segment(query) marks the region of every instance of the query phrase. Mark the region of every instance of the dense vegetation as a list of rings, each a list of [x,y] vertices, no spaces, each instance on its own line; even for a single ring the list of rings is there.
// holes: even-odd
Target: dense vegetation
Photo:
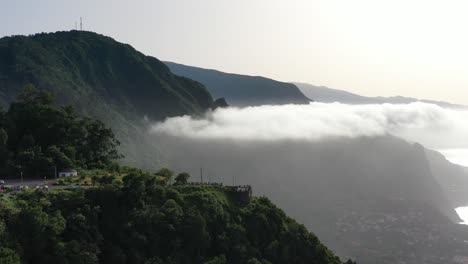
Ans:
[[[28,85],[19,95],[6,112],[0,111],[0,175],[6,177],[17,175],[23,172],[25,176],[53,177],[55,169],[61,169],[73,167],[88,168],[102,168],[108,166],[111,161],[120,157],[116,148],[119,143],[115,138],[113,132],[101,122],[93,119],[80,117],[71,106],[56,106],[52,96],[48,93],[35,89],[32,85]]]
[[[199,114],[215,106],[211,96],[203,85],[189,79],[172,74],[167,66],[157,59],[143,54],[126,44],[120,43],[110,38],[95,33],[82,31],[69,31],[34,35],[5,37],[0,39],[0,104],[6,109],[26,84],[32,83],[40,90],[48,91],[56,97],[59,104],[70,104],[76,107],[78,112],[102,121],[113,130],[121,145],[119,149],[125,156],[123,162],[129,165],[151,169],[159,167],[159,153],[157,144],[147,133],[148,121],[160,120],[167,117],[186,114]]]
[[[186,185],[165,186],[158,184],[158,177],[145,173],[135,172],[123,178],[123,182],[116,182],[97,188],[48,191],[24,191],[15,196],[0,198],[0,263],[153,263],[337,263],[341,263],[315,236],[287,216],[266,198],[254,198],[248,205],[240,206],[232,194],[221,187],[190,186]]]
[[[210,95],[202,85],[191,80],[173,75],[165,65],[153,57],[146,56],[127,45],[117,42],[110,38],[89,32],[79,31],[71,31],[48,34],[39,34],[27,37],[23,36],[7,37],[0,39],[0,92],[4,95],[4,99],[11,102],[26,83],[31,83],[42,89],[52,92],[58,96],[60,100],[68,103],[83,102],[97,96],[93,102],[99,103],[102,99],[107,103],[117,104],[129,111],[153,118],[163,118],[167,116],[185,114],[204,110],[212,106],[213,102]]]
[[[165,63],[174,73],[194,80],[202,83],[215,98],[222,97],[226,99],[229,105],[240,106],[252,106],[270,104],[308,104],[311,100],[304,95],[294,84],[281,82],[262,77],[233,74],[178,64],[170,62]]]

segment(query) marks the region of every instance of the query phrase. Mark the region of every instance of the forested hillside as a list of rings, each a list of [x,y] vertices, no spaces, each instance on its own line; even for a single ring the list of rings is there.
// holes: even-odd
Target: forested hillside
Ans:
[[[266,198],[255,198],[246,205],[242,207],[232,195],[221,187],[163,186],[157,184],[156,176],[140,172],[131,174],[123,178],[123,183],[118,181],[104,186],[84,189],[53,191],[26,191],[15,197],[0,197],[0,263],[83,263],[123,263],[167,264],[176,263],[203,263],[207,264],[240,263],[295,263],[338,264],[342,262],[336,257],[311,233],[303,226],[289,218]]]
[[[96,103],[114,104],[127,111],[154,118],[162,118],[170,116],[202,111],[212,106],[212,99],[208,92],[199,84],[193,81],[173,75],[165,65],[155,58],[144,55],[128,45],[117,42],[110,38],[90,32],[77,31],[40,34],[30,36],[20,36],[8,37],[0,39],[0,89],[4,101],[11,102],[18,92],[27,83],[31,83],[42,89],[48,90],[65,102],[70,103],[81,102],[94,98]]]
[[[111,127],[122,144],[120,149],[126,156],[125,163],[141,167],[154,167],[158,162],[158,153],[156,145],[148,138],[145,125],[148,120],[160,120],[166,117],[187,114],[199,114],[214,106],[211,96],[200,83],[172,74],[168,67],[155,58],[142,54],[128,45],[120,43],[110,38],[95,33],[82,31],[71,31],[27,36],[13,36],[0,39],[0,105],[6,108],[26,84],[34,84],[38,89],[47,91],[56,97],[59,104],[72,104],[82,113],[97,118]]]

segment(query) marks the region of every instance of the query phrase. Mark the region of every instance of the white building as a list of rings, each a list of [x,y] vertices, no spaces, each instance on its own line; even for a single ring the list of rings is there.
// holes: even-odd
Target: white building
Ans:
[[[76,170],[68,168],[68,169],[61,170],[58,174],[59,177],[70,177],[77,176],[78,174],[78,172]]]

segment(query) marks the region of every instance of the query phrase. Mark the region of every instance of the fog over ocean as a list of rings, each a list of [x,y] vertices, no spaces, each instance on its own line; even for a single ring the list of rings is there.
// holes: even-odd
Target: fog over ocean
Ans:
[[[465,122],[468,118],[468,109],[461,110],[445,108],[436,105],[418,102],[407,104],[386,104],[352,105],[337,103],[311,103],[307,105],[268,105],[240,108],[232,107],[219,109],[207,113],[201,118],[195,118],[188,116],[173,117],[154,125],[152,129],[154,133],[165,133],[173,136],[197,139],[215,139],[267,141],[286,140],[296,140],[319,141],[329,138],[343,137],[352,138],[390,134],[412,142],[417,142],[430,149],[437,150],[447,150],[444,154],[456,162],[464,152],[459,150],[468,149],[468,126]]]

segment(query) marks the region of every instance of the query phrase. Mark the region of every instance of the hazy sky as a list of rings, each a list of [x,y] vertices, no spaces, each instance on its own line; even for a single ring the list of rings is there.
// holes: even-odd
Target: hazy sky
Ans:
[[[398,0],[387,1],[371,0],[234,0],[75,0],[0,0],[0,36],[72,29],[82,15],[85,29],[101,33],[130,44],[146,54],[165,60],[231,72],[265,76],[284,81],[306,82],[350,91],[366,95],[401,95],[463,103],[468,104],[468,2],[449,0],[440,1]]]

